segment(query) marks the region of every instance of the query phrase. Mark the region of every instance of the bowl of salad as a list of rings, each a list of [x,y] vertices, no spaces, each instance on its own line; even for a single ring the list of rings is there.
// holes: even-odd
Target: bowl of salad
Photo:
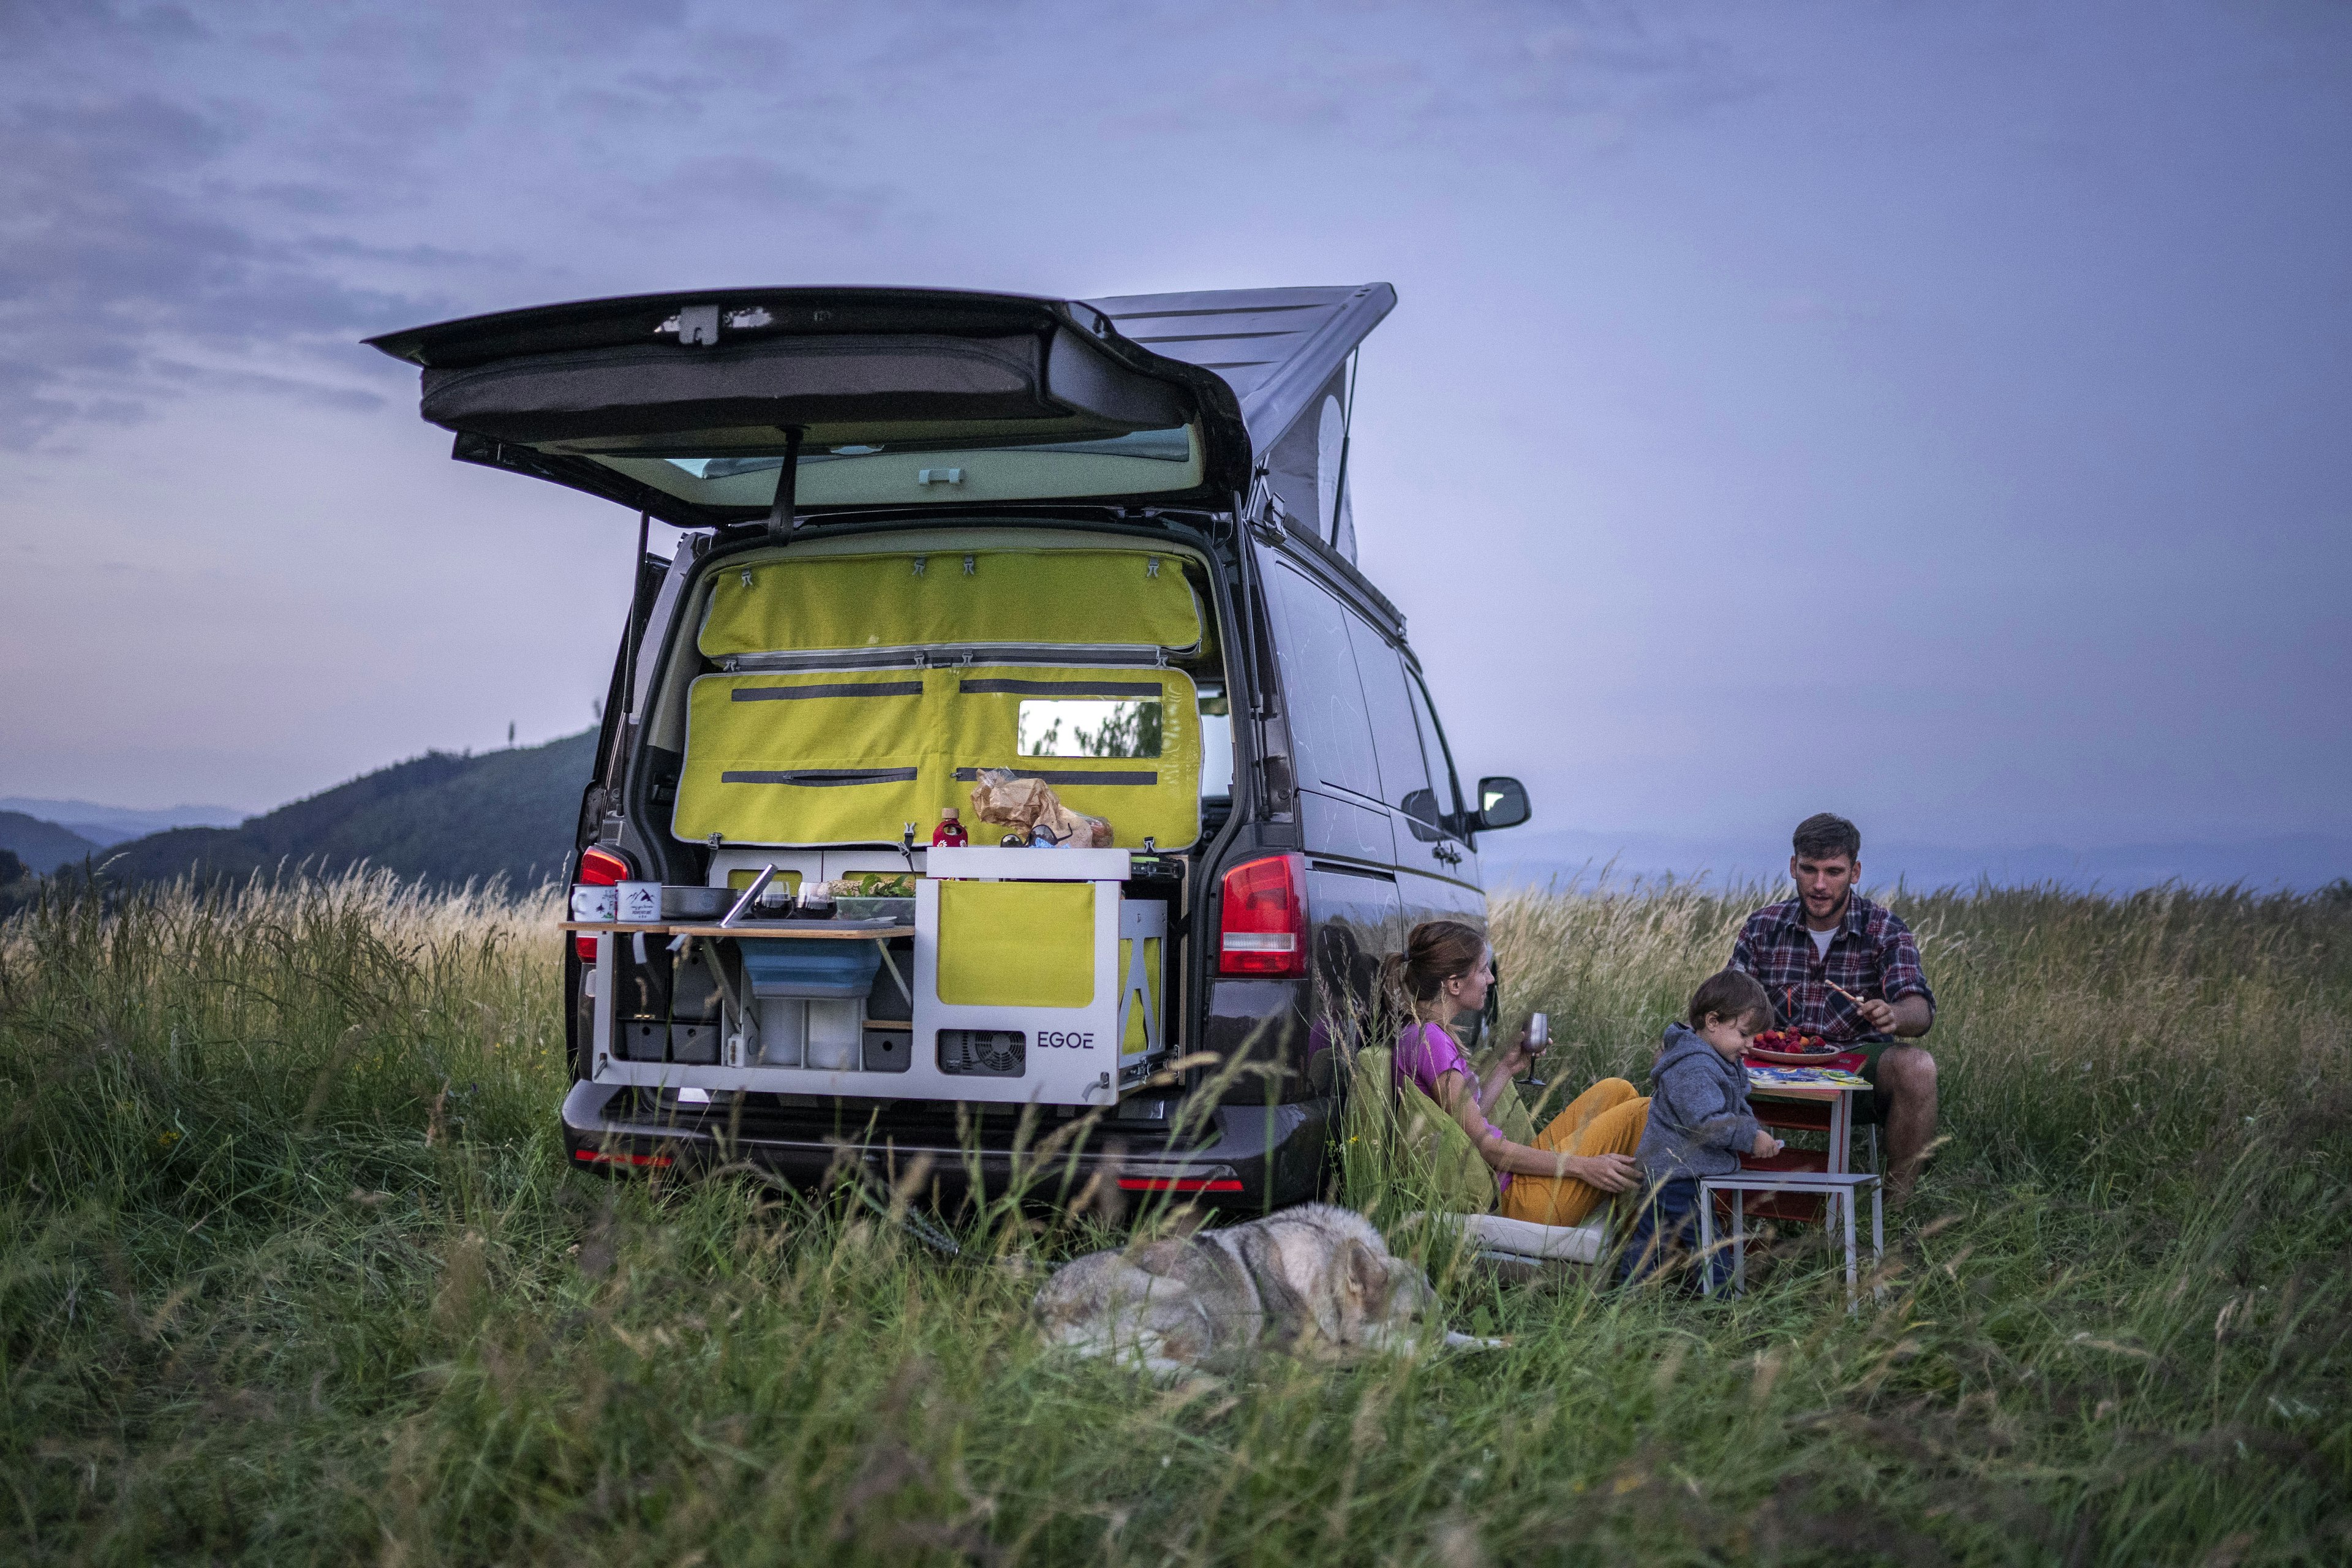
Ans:
[[[887,920],[910,924],[914,918],[914,877],[909,874],[859,873],[835,880],[828,886],[835,900],[837,920]]]

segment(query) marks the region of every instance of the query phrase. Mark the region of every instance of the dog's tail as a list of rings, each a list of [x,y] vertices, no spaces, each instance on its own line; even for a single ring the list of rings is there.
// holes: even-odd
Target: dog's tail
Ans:
[[[856,1189],[860,1201],[882,1219],[898,1226],[921,1245],[942,1258],[978,1268],[992,1268],[1022,1278],[1029,1275],[1034,1266],[1030,1259],[1021,1256],[977,1258],[961,1246],[954,1235],[935,1218],[909,1204],[890,1204],[877,1190],[879,1184],[872,1179],[858,1184]]]
[[[855,1184],[859,1200],[879,1216],[900,1226],[918,1241],[940,1256],[955,1260],[965,1260],[967,1254],[952,1234],[928,1215],[908,1205],[891,1205],[876,1189],[879,1183],[870,1178]]]

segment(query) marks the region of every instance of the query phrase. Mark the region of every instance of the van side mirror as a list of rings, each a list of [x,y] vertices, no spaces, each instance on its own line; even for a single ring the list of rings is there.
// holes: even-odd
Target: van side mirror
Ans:
[[[1493,830],[1518,826],[1528,821],[1531,815],[1530,802],[1523,784],[1515,778],[1504,776],[1481,777],[1477,786],[1479,805],[1475,826],[1480,830]]]

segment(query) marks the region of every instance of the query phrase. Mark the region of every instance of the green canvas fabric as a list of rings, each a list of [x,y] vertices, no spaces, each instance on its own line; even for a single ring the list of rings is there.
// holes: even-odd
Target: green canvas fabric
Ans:
[[[1507,1084],[1486,1113],[1488,1123],[1509,1141],[1525,1145],[1532,1145],[1536,1133],[1536,1129],[1521,1092],[1517,1084]]]
[[[1201,612],[1177,557],[1143,552],[1033,550],[848,556],[785,556],[719,572],[698,638],[700,653],[712,659],[748,654],[991,644],[1072,644],[1192,648],[1202,641]]]
[[[1367,1047],[1354,1051],[1350,1064],[1344,1126],[1346,1135],[1366,1146],[1368,1153],[1381,1151],[1391,1135],[1394,1113],[1391,1088],[1392,1053],[1387,1047]]]
[[[1497,1198],[1496,1179],[1461,1125],[1416,1087],[1393,1085],[1391,1051],[1385,1047],[1366,1047],[1357,1051],[1350,1071],[1349,1135],[1388,1144],[1390,1168],[1402,1164],[1433,1205],[1447,1213],[1481,1214],[1493,1211]]]
[[[896,842],[908,821],[926,834],[947,805],[965,812],[975,843],[990,843],[987,826],[969,819],[974,773],[993,766],[1042,774],[1069,808],[1110,822],[1117,847],[1139,847],[1147,836],[1165,848],[1188,847],[1199,837],[1201,743],[1197,691],[1181,669],[1127,667],[973,665],[949,668],[716,674],[697,678],[688,693],[686,754],[671,829],[681,839],[782,845]],[[1018,754],[1018,713],[1024,697],[1105,694],[1158,698],[1162,706],[1161,755],[1149,759],[1024,758]]]
[[[1401,1131],[1405,1149],[1428,1173],[1433,1200],[1447,1212],[1485,1213],[1492,1211],[1498,1198],[1496,1178],[1458,1121],[1416,1087],[1399,1089]]]

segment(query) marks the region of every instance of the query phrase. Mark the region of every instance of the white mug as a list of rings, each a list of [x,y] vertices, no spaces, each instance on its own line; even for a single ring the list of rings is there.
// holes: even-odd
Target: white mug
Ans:
[[[618,885],[618,921],[628,924],[658,924],[661,921],[661,882],[643,880],[625,880]]]
[[[609,885],[577,884],[571,890],[571,910],[573,921],[592,923],[613,923],[615,920],[618,908],[618,889]]]

